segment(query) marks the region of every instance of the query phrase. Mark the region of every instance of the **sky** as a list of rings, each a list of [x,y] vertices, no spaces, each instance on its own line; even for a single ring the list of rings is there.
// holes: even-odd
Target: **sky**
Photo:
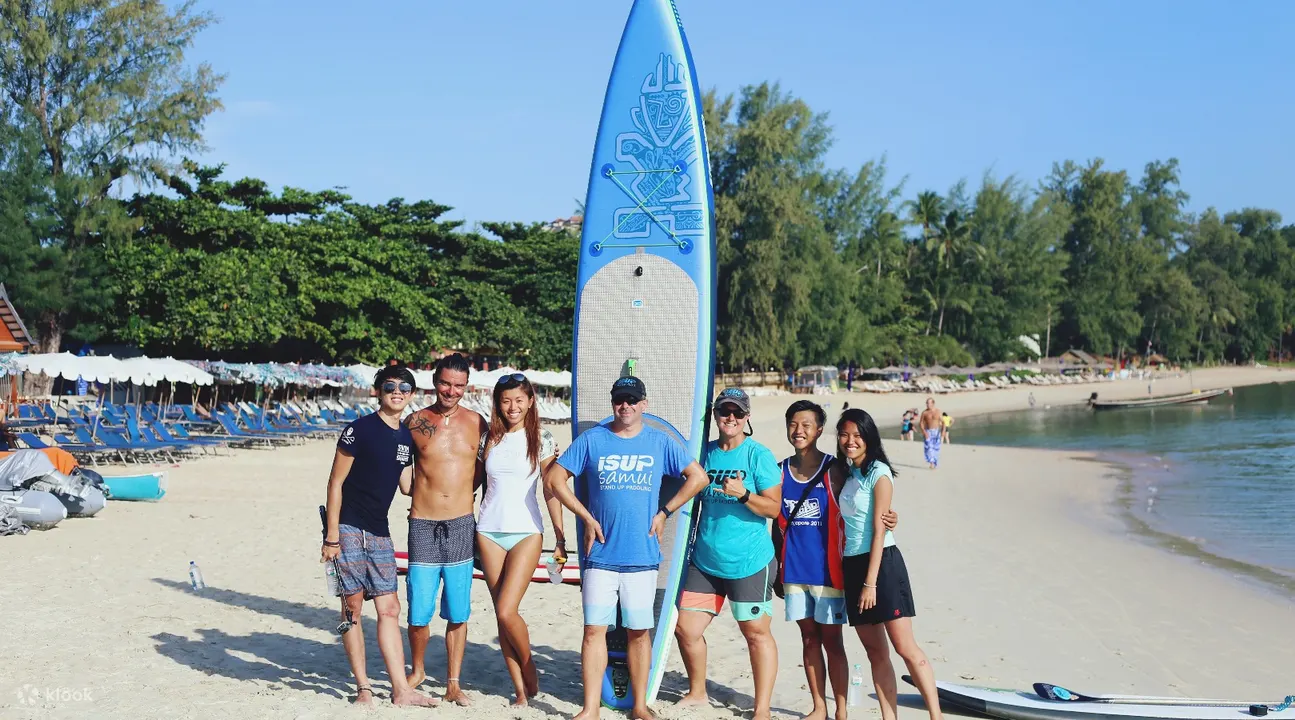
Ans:
[[[942,192],[963,178],[975,187],[987,171],[1035,185],[1057,161],[1103,158],[1108,168],[1127,169],[1136,182],[1148,161],[1178,157],[1191,211],[1269,207],[1295,223],[1295,50],[1288,31],[1295,26],[1295,3],[1275,0],[1231,3],[1155,0],[939,2],[676,0],[702,88],[733,94],[746,85],[772,81],[828,116],[836,137],[827,164],[851,170],[884,156],[891,184],[904,183],[905,198],[929,188]],[[340,186],[360,202],[430,199],[454,208],[446,217],[467,221],[545,221],[570,215],[585,193],[602,98],[631,0],[387,0],[376,4],[344,0],[198,0],[220,20],[200,35],[186,57],[228,75],[219,95],[226,108],[207,121],[205,163],[227,163],[227,177],[260,177],[274,189],[290,186],[314,190]]]

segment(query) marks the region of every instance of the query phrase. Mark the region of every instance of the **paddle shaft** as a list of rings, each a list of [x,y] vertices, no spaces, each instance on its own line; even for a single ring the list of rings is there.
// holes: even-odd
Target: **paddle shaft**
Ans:
[[[1080,693],[1047,683],[1037,683],[1033,686],[1037,694],[1045,699],[1067,702],[1085,702],[1101,704],[1126,704],[1160,706],[1236,707],[1248,707],[1252,705],[1267,705],[1274,706],[1282,704],[1284,700],[1273,702],[1187,698],[1127,695],[1105,695],[1093,696]],[[1056,696],[1048,690],[1052,688],[1064,689],[1072,698],[1068,700]]]

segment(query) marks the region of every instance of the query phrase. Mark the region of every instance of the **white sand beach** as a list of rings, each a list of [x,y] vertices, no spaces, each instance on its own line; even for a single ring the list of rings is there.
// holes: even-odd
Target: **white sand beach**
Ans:
[[[317,508],[322,499],[333,446],[319,442],[273,451],[246,450],[169,469],[169,495],[158,504],[114,502],[96,518],[67,520],[51,531],[0,539],[0,601],[9,622],[0,639],[0,718],[343,718],[354,717],[533,718],[576,713],[579,702],[580,597],[578,587],[533,584],[523,604],[541,674],[541,694],[528,709],[514,710],[485,585],[476,582],[463,679],[474,706],[400,710],[388,706],[371,604],[364,618],[370,672],[378,683],[379,706],[367,712],[347,704],[353,685],[337,635],[337,605],[324,596]],[[1291,693],[1295,601],[1290,596],[1162,548],[1131,531],[1118,501],[1119,470],[1084,454],[950,445],[940,471],[925,470],[919,443],[889,443],[898,472],[895,504],[902,518],[896,536],[909,564],[918,611],[914,629],[941,679],[1002,687],[1047,680],[1088,692],[1247,697]],[[670,704],[687,685],[676,651],[657,706],[661,718],[728,718],[750,712],[752,687],[745,647],[731,616],[724,615],[709,630],[712,708],[681,713]],[[1095,389],[1105,398],[1146,395],[1146,383],[1128,382],[971,392],[939,397],[940,406],[956,416],[1025,407],[1029,391],[1041,405],[1081,402]],[[781,655],[774,714],[795,718],[809,710],[796,627],[780,618],[773,623]],[[872,412],[888,427],[922,396],[843,394],[825,398],[834,417],[844,401]],[[782,413],[792,396],[755,398],[756,438],[785,456]],[[1285,381],[1295,373],[1252,368],[1197,371],[1189,382],[1199,388]],[[429,691],[443,691],[444,655],[438,619],[429,656]],[[399,495],[390,517],[397,548],[404,548],[406,499]],[[198,562],[210,588],[195,594],[185,575],[190,559]],[[913,690],[901,684],[905,718],[926,717]],[[1189,379],[1158,380],[1156,394],[1187,389]],[[848,636],[852,662],[867,662],[856,638]],[[852,717],[878,716],[871,698]],[[563,445],[570,432],[554,428]]]

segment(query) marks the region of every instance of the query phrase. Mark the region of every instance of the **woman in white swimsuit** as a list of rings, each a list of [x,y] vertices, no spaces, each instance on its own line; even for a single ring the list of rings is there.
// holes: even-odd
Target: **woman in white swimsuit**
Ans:
[[[532,384],[519,372],[502,377],[495,386],[489,432],[483,437],[480,452],[485,464],[486,483],[477,526],[479,554],[485,578],[494,602],[501,648],[517,693],[513,705],[522,706],[538,692],[538,678],[531,651],[528,629],[518,610],[541,556],[543,525],[537,494],[540,478],[558,454],[552,434],[541,428]],[[554,554],[565,563],[561,504],[545,492],[545,500],[555,531],[558,549]]]

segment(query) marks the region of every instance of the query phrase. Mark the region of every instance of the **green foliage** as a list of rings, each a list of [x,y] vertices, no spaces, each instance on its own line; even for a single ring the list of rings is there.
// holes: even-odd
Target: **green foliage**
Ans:
[[[26,216],[33,227],[6,235],[7,254],[27,258],[19,262],[28,269],[17,281],[43,350],[58,351],[66,325],[87,339],[99,334],[99,321],[110,313],[112,299],[102,275],[102,258],[114,241],[128,235],[133,228],[117,202],[108,198],[115,182],[129,175],[141,178],[166,170],[165,159],[178,151],[200,148],[203,119],[220,106],[214,94],[222,79],[204,65],[191,69],[184,66],[184,52],[212,18],[194,13],[192,0],[171,8],[161,0],[0,0],[0,122],[27,137],[9,157],[9,168],[21,167],[46,195],[41,207]]]

